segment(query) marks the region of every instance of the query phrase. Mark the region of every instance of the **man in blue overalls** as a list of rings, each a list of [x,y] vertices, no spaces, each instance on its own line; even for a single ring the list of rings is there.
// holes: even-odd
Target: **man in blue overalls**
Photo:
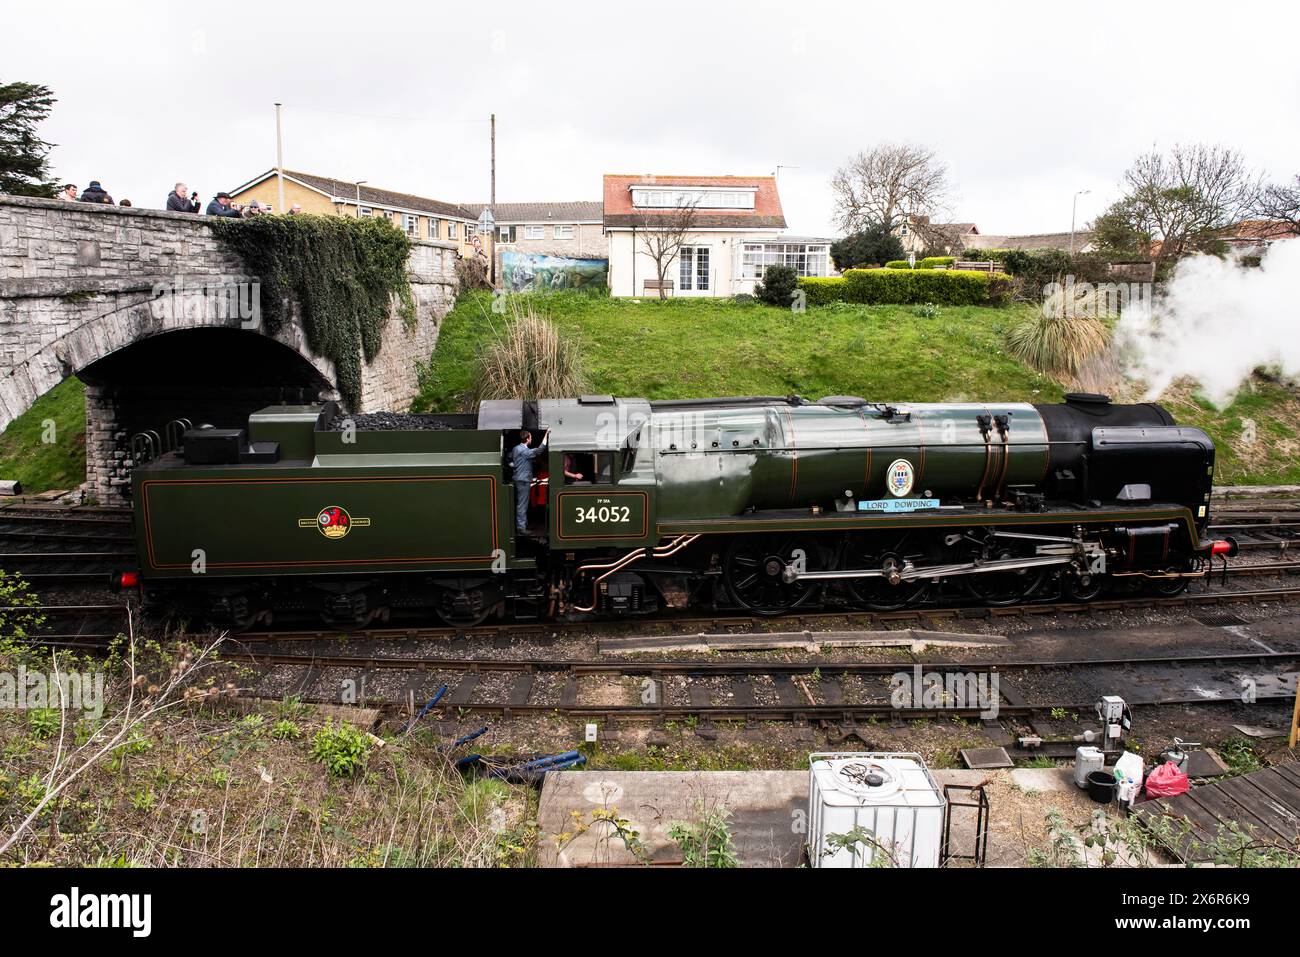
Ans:
[[[509,457],[516,494],[516,520],[517,532],[527,533],[527,513],[531,485],[533,477],[533,460],[546,453],[549,434],[549,428],[545,433],[541,444],[535,449],[531,447],[532,437],[530,431],[524,430],[520,433],[520,443],[512,449]]]

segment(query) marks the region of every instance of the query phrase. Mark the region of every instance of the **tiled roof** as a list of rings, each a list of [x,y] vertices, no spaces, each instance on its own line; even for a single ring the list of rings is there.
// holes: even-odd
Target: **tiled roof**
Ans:
[[[1251,219],[1241,221],[1221,231],[1220,236],[1225,239],[1254,240],[1267,240],[1291,238],[1297,235],[1294,227],[1289,223],[1280,221]]]
[[[964,248],[1034,250],[1039,249],[1057,249],[1068,250],[1070,246],[1070,233],[1011,235],[981,235],[976,242],[967,242]],[[1079,229],[1074,232],[1074,248],[1078,251],[1089,243],[1092,237],[1091,230]]]
[[[390,207],[435,215],[439,217],[475,221],[481,212],[481,207],[472,211],[460,205],[405,193],[387,190],[363,184],[360,187],[360,200],[362,205]],[[355,203],[358,190],[355,182],[287,169],[284,169],[285,176],[345,201]],[[268,174],[263,174],[250,182],[256,182],[275,171],[271,170]]]
[[[570,201],[566,202],[544,202],[498,203],[492,206],[494,218],[498,224],[597,223],[602,221],[602,203],[598,201]],[[464,208],[480,211],[490,203],[464,203]]]
[[[749,187],[755,189],[755,207],[751,210],[712,210],[700,208],[694,213],[694,225],[699,228],[784,229],[786,225],[775,180],[773,176],[671,176],[644,174],[605,174],[604,179],[603,219],[605,227],[628,227],[649,224],[672,217],[675,211],[639,211],[633,207],[630,187],[634,185],[649,185],[666,188],[709,187]]]

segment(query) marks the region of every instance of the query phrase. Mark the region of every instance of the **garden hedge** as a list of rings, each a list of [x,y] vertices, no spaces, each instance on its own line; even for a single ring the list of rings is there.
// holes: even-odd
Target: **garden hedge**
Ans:
[[[934,257],[927,257],[917,260],[914,269],[935,269],[940,267],[949,268],[953,266],[957,258],[953,256],[938,256]],[[885,268],[892,269],[907,269],[914,268],[905,260],[891,260],[885,264]]]
[[[821,305],[838,301],[869,304],[905,304],[928,303],[951,306],[1001,304],[1008,300],[1011,290],[1011,280],[1005,275],[963,270],[935,270],[887,269],[847,270],[842,277],[806,277],[799,280],[800,288],[804,290],[808,305]]]

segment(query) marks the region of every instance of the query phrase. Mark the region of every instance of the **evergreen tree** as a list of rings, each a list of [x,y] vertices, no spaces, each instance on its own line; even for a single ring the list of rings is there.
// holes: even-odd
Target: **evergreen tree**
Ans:
[[[46,86],[21,82],[0,85],[0,193],[52,198],[58,186],[49,178],[48,155],[51,145],[37,136],[36,127],[48,117],[55,100],[50,89]]]

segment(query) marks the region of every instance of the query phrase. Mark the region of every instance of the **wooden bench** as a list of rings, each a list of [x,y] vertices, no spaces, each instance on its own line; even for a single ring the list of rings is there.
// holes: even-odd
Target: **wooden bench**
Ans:
[[[648,294],[652,292],[659,293],[661,289],[669,295],[673,294],[675,287],[674,280],[668,279],[661,281],[653,279],[648,279],[643,281],[643,293]]]

